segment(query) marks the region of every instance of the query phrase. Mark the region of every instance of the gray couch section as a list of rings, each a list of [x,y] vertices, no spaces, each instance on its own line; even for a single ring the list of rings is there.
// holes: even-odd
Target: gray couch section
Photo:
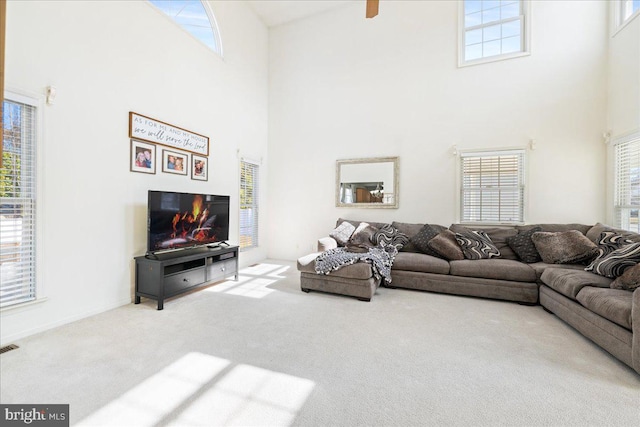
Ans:
[[[548,264],[541,262],[528,264],[518,261],[517,255],[508,246],[507,239],[520,231],[526,231],[536,226],[547,232],[557,232],[577,230],[595,242],[603,231],[615,230],[634,241],[640,241],[640,235],[621,230],[616,230],[602,224],[591,226],[580,224],[538,224],[524,226],[483,228],[501,252],[501,258],[474,260],[459,260],[449,261],[421,253],[412,245],[407,246],[396,256],[393,266],[391,287],[504,300],[532,304],[538,303],[640,374],[640,289],[630,291],[610,288],[611,279],[585,271],[583,264]],[[318,252],[298,259],[298,269],[301,274],[301,287],[303,291],[314,290],[352,296],[367,301],[371,299],[381,283],[373,277],[370,265],[366,263],[358,263],[344,267],[327,275],[318,275],[315,271],[315,259],[320,252],[337,247],[335,239],[323,238],[318,241]],[[423,225],[394,222],[393,227],[410,236],[418,232]],[[360,222],[350,220],[356,227]],[[383,224],[370,223],[378,228]],[[450,229],[455,230],[459,225],[452,225]]]

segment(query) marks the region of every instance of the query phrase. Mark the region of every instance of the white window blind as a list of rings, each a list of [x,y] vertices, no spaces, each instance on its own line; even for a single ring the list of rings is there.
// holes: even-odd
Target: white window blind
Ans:
[[[240,188],[240,249],[247,249],[259,246],[258,245],[259,191],[259,167],[257,164],[241,159]]]
[[[614,147],[614,219],[615,225],[620,228],[637,232],[640,231],[639,221],[640,201],[640,132],[626,138],[618,140]]]
[[[520,223],[524,221],[524,199],[525,191],[524,172],[525,150],[508,150],[506,151],[476,153],[478,152],[461,153],[460,162],[461,177],[460,200],[461,222],[496,223]]]
[[[528,1],[524,0],[463,0],[461,8],[462,12],[461,23],[461,56],[460,61],[461,65],[468,63],[481,62],[487,58],[500,59],[528,52],[526,34]]]
[[[36,106],[5,99],[3,103],[3,162],[0,172],[0,308],[33,300],[36,296],[35,275],[35,231],[36,189]]]

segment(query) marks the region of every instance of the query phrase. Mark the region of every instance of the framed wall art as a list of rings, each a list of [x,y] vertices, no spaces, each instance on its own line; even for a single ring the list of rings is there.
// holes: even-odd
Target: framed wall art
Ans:
[[[188,171],[188,154],[168,150],[164,149],[162,156],[162,172],[169,173],[181,175],[187,175]]]
[[[130,168],[131,172],[136,172],[152,174],[156,173],[155,161],[156,157],[156,145],[134,140],[132,138],[131,143]]]
[[[208,181],[208,159],[202,156],[192,155],[191,158],[192,158],[191,173],[191,178],[195,180]]]

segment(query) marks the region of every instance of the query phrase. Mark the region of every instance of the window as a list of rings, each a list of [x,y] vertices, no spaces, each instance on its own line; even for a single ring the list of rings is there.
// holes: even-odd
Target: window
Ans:
[[[461,181],[460,190],[460,214],[461,222],[488,223],[524,223],[524,201],[525,187],[524,178],[525,150],[506,150],[504,151],[480,152],[471,152],[461,153],[460,158]]]
[[[178,25],[215,52],[222,55],[222,49],[218,30],[214,15],[206,1],[194,0],[149,0],[149,2],[174,21]]]
[[[36,107],[27,100],[14,101],[13,98],[3,100],[3,160],[0,172],[0,308],[33,300],[36,298],[35,272],[35,235],[36,187]]]
[[[461,0],[460,13],[460,30],[459,65],[467,65],[520,56],[528,54],[527,23],[529,2],[525,0]]]
[[[640,204],[640,131],[627,137],[619,139],[615,142],[614,149],[614,222],[617,227],[631,231],[640,232],[639,218]]]
[[[640,8],[640,0],[619,0],[620,4],[620,17],[619,24],[621,25],[628,21],[633,15],[634,17],[636,13]]]
[[[242,159],[240,169],[240,249],[246,249],[253,248],[258,246],[258,229],[259,207],[259,166],[255,163]]]

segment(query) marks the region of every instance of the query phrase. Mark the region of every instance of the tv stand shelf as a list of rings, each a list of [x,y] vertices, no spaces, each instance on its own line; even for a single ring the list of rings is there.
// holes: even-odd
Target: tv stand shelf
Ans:
[[[157,300],[157,309],[162,310],[165,299],[207,286],[232,276],[238,281],[238,246],[230,246],[210,248],[187,249],[168,253],[135,257],[136,267],[135,304],[139,304],[142,296]]]

